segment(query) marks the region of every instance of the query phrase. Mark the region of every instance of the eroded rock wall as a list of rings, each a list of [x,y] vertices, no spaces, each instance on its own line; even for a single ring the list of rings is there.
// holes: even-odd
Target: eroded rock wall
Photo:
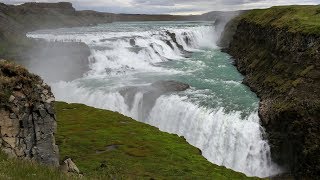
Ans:
[[[27,70],[22,67],[4,60],[0,60],[0,144],[0,148],[10,156],[34,160],[43,164],[55,166],[59,166],[59,152],[58,147],[55,142],[55,135],[57,126],[54,108],[54,97],[49,86],[45,84],[41,78],[28,72]]]
[[[268,139],[271,146],[272,158],[278,163],[286,167],[298,178],[305,177],[320,177],[320,86],[320,36],[316,34],[308,34],[296,32],[290,32],[284,28],[277,28],[267,25],[263,26],[243,19],[237,22],[235,33],[229,45],[228,51],[235,59],[236,65],[240,72],[245,75],[244,83],[251,87],[261,99],[259,114],[263,124],[268,134]]]

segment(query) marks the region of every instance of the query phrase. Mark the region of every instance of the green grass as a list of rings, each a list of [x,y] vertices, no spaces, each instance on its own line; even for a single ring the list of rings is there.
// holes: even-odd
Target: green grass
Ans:
[[[135,121],[132,119],[111,111],[97,109],[78,104],[69,104],[60,102],[56,104],[58,124],[58,129],[57,142],[60,148],[61,158],[71,157],[87,178],[94,178],[107,179],[111,178],[122,179],[214,179],[250,179],[242,174],[210,163],[203,157],[198,149],[188,144],[185,139],[176,135],[160,132],[157,128]]]
[[[58,171],[51,168],[39,165],[39,164],[28,161],[19,160],[15,159],[9,159],[7,155],[6,155],[0,151],[0,179],[7,180],[7,179],[20,180],[29,180],[40,179],[53,180],[62,179],[60,180],[67,179],[65,180],[73,178],[68,176]]]
[[[279,28],[285,28],[292,32],[301,32],[309,34],[320,34],[320,5],[316,6],[282,6],[274,7],[267,9],[263,9],[253,10],[249,11],[242,16],[246,21],[253,22],[261,25],[266,26],[270,25]]]

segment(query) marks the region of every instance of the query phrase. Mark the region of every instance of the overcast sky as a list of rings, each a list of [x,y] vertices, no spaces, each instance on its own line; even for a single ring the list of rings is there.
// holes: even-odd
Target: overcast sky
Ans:
[[[72,2],[75,8],[79,10],[87,9],[101,11],[105,12],[122,13],[134,13],[159,14],[199,14],[210,11],[217,10],[237,10],[242,9],[263,8],[277,5],[300,4],[320,4],[320,0],[63,0],[65,1]],[[57,2],[60,0],[0,0],[2,2],[9,4],[17,4],[25,2]]]

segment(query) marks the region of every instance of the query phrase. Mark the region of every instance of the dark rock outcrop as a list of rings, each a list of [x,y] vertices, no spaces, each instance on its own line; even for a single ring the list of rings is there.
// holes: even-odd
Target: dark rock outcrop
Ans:
[[[164,93],[173,92],[184,91],[190,88],[190,85],[183,83],[175,81],[158,81],[150,85],[152,86],[152,87],[157,89],[157,90],[162,92]]]
[[[270,25],[262,25],[242,19],[228,27],[235,27],[235,33],[227,51],[235,58],[236,65],[241,73],[245,75],[244,83],[248,85],[261,99],[259,114],[263,124],[268,134],[268,139],[271,146],[272,158],[278,163],[286,167],[298,178],[320,178],[320,78],[320,34],[310,34],[299,32],[290,32],[285,27],[281,28],[277,28]]]
[[[35,75],[31,74],[24,68],[15,64],[9,63],[8,61],[0,60],[0,126],[1,130],[0,137],[0,148],[9,155],[15,157],[34,160],[43,164],[49,165],[57,167],[59,164],[59,152],[58,147],[55,143],[55,135],[57,126],[54,108],[54,97],[51,92],[50,87],[45,84],[41,78]]]
[[[157,99],[161,96],[167,93],[177,92],[184,91],[190,88],[190,85],[181,82],[175,81],[170,81],[172,80],[167,81],[161,80],[163,81],[158,81],[151,84],[152,85],[144,86],[134,86],[122,88],[119,92],[124,98],[126,104],[128,105],[129,109],[133,109],[133,105],[136,96],[139,92],[142,96],[140,103],[140,107],[141,109],[139,112],[139,120],[144,120],[148,117],[149,113],[155,104]]]
[[[183,46],[182,45],[178,43],[176,34],[169,31],[166,31],[166,33],[177,47],[180,51],[186,58],[190,58],[191,56],[191,52],[185,50]],[[169,47],[170,45],[170,48],[174,49],[173,45],[170,41],[166,41],[166,43]],[[188,43],[190,43],[190,40],[187,38],[185,42]]]

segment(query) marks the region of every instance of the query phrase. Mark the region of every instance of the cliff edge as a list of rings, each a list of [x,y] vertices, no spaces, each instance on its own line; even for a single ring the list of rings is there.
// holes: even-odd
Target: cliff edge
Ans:
[[[54,108],[54,97],[49,86],[45,84],[41,78],[28,72],[27,70],[20,66],[4,60],[0,60],[0,127],[1,131],[0,136],[0,148],[7,154],[13,157],[17,157],[25,159],[31,159],[46,165],[59,166],[59,152],[58,147],[55,143],[55,136],[57,126]]]
[[[227,35],[234,33],[227,51],[235,58],[236,65],[240,72],[245,75],[244,83],[251,87],[254,92],[261,98],[259,113],[263,124],[268,134],[268,139],[271,146],[272,157],[276,162],[285,167],[297,178],[305,177],[320,178],[320,66],[320,6],[286,6],[284,7],[275,7],[264,10],[253,10],[246,13],[231,22],[232,24],[227,25]]]

